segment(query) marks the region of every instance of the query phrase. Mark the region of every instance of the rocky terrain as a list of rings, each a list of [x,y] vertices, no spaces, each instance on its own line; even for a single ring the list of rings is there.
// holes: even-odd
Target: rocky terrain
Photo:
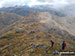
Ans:
[[[69,22],[66,21],[68,20],[65,20],[66,17],[61,17],[61,18],[57,16],[51,14],[47,12],[35,12],[37,13],[33,13],[24,17],[25,18],[21,19],[8,27],[5,27],[7,28],[2,31],[5,31],[6,29],[8,30],[7,32],[3,34],[2,35],[0,38],[0,55],[3,56],[14,56],[12,55],[21,56],[55,56],[57,55],[53,55],[53,53],[55,50],[62,51],[61,48],[62,41],[65,40],[67,44],[66,49],[63,51],[74,51],[75,53],[75,38],[74,33],[71,32],[71,29],[69,29],[70,25],[69,27],[69,23],[73,25],[74,21],[73,23],[74,19],[73,20],[72,22],[67,21]],[[52,50],[50,47],[51,45],[50,40],[54,40],[55,44],[54,43],[54,47]],[[12,30],[10,30],[7,29],[10,29],[12,26]],[[48,53],[45,52],[48,51]],[[64,18],[64,20],[62,19]]]

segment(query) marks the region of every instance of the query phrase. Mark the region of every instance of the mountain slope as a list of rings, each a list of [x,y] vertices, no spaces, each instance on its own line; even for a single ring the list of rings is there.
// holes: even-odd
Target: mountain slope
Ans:
[[[66,15],[65,17],[62,17],[61,16],[59,17],[60,16],[53,15],[47,12],[39,12],[38,10],[37,12],[28,15],[29,15],[24,17],[25,18],[19,21],[17,24],[31,24],[36,22],[40,22],[45,24],[44,26],[46,27],[40,27],[40,28],[43,28],[42,30],[44,31],[44,30],[47,30],[48,31],[48,29],[50,29],[50,28],[58,28],[66,31],[69,32],[70,34],[75,35],[75,32],[74,31],[75,31],[75,19],[74,19],[75,17],[71,17],[69,16],[68,18]],[[44,29],[44,30],[43,30]]]
[[[35,56],[39,56],[41,55],[46,56],[48,55],[55,56],[51,53],[54,52],[56,50],[61,51],[61,44],[63,40],[65,40],[67,44],[67,46],[65,50],[63,51],[75,51],[75,44],[74,46],[75,42],[75,36],[72,35],[68,33],[64,27],[66,25],[60,26],[64,23],[61,24],[61,21],[55,19],[59,19],[60,18],[56,16],[52,16],[54,15],[47,13],[49,12],[35,12],[37,13],[33,13],[27,16],[26,16],[22,19],[21,19],[15,23],[4,29],[4,31],[9,29],[12,28],[14,29],[8,31],[1,36],[0,39],[0,55],[3,56],[10,56],[15,55],[20,56],[24,55],[22,56],[32,56],[30,55]],[[54,49],[52,49],[50,48],[51,44],[50,45],[50,40],[54,40],[55,42]],[[35,47],[37,46],[40,45],[44,45],[40,47]],[[46,50],[48,50],[48,54],[47,55]]]
[[[19,25],[18,23],[20,22],[17,22],[13,27],[14,29],[4,34],[3,35],[0,39],[0,55],[3,56],[10,56],[14,55],[21,56],[32,56],[30,55],[35,56],[41,56],[39,55],[47,56],[48,55],[55,56],[51,53],[54,52],[56,50],[61,51],[61,44],[63,40],[65,40],[67,44],[67,46],[65,50],[63,51],[75,51],[74,49],[75,45],[74,46],[75,42],[75,37],[71,35],[65,31],[62,30],[57,28],[56,30],[56,28],[52,28],[48,29],[48,31],[47,31],[43,30],[46,29],[47,30],[46,26],[45,25],[44,23],[40,22],[29,24],[24,24],[22,21]],[[55,42],[54,49],[50,49],[51,43],[50,45],[50,40],[54,40]],[[37,47],[35,47],[41,44],[45,46]],[[48,54],[47,55],[46,50],[48,50]],[[44,28],[41,28],[42,27]],[[2,42],[3,41],[5,42]]]
[[[0,13],[0,31],[4,28],[6,28],[8,26],[16,22],[16,21],[18,21],[19,19],[22,19],[24,17],[12,13],[5,13],[5,12],[2,12]],[[1,33],[1,32],[0,32]]]
[[[50,12],[52,14],[63,17],[64,16],[75,16],[75,12],[74,14],[75,10],[75,4],[70,4],[72,5],[68,5],[60,8],[54,7],[52,6],[54,5],[36,5],[31,7],[27,6],[17,6],[5,8],[0,8],[0,12],[4,11],[3,12],[15,13],[20,15],[23,16],[27,15],[36,11],[46,12]]]
[[[75,35],[75,17],[68,16],[64,16],[64,17],[54,15],[47,12],[38,12],[33,14],[35,17],[32,16],[31,18],[35,18],[39,20],[41,23],[45,23],[45,27],[48,29],[50,29],[50,27],[53,28],[59,28],[68,32],[73,35]],[[43,26],[43,28],[44,28],[44,27]]]

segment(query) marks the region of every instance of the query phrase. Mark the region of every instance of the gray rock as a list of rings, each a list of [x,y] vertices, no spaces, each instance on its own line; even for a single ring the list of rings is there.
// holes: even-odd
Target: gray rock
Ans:
[[[53,52],[54,55],[58,55],[59,53],[57,50]]]
[[[44,50],[45,49],[48,47],[45,45],[42,46]]]
[[[57,46],[61,46],[60,45],[59,41],[58,43],[56,43]]]
[[[34,53],[36,51],[33,49],[31,49],[31,53]]]
[[[8,49],[8,52],[12,51],[10,50],[12,49]]]
[[[8,38],[6,39],[11,40],[12,38],[13,37],[5,36],[5,38]]]
[[[45,39],[40,39],[41,42],[45,41],[43,40]]]
[[[34,34],[35,32],[36,31],[32,31],[28,34]]]
[[[8,45],[11,45],[11,43],[8,43]]]
[[[41,54],[39,54],[39,56],[44,56]]]
[[[21,45],[17,45],[16,47],[21,47]]]
[[[25,31],[26,30],[18,29],[17,28],[16,33],[24,33]]]
[[[37,39],[41,38],[41,36],[39,35],[37,35],[36,38]]]
[[[45,44],[39,44],[40,48],[41,47]]]
[[[10,46],[8,47],[9,49],[14,48],[13,46]]]
[[[17,56],[15,54],[12,56]]]
[[[53,36],[49,35],[46,35],[47,38],[51,38]]]
[[[55,36],[55,38],[59,38],[59,36]]]
[[[36,48],[36,45],[32,43],[33,44],[31,44],[33,48]]]
[[[73,47],[74,48],[75,50],[75,47]]]

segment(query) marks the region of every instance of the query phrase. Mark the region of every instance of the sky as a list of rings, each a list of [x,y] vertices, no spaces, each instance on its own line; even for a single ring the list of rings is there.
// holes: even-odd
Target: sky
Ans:
[[[71,4],[75,4],[75,0],[0,0],[0,8],[3,7],[9,7],[17,5],[19,6],[24,5],[29,5],[31,7],[35,5],[54,5],[54,7],[60,7],[65,6]]]

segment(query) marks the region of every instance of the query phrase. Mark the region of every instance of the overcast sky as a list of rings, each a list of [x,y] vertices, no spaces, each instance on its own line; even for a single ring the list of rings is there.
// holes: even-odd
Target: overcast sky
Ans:
[[[8,7],[18,5],[27,5],[31,6],[36,5],[48,5],[46,4],[50,5],[54,5],[56,7],[60,7],[65,6],[71,4],[75,4],[75,0],[0,0],[0,7]]]

